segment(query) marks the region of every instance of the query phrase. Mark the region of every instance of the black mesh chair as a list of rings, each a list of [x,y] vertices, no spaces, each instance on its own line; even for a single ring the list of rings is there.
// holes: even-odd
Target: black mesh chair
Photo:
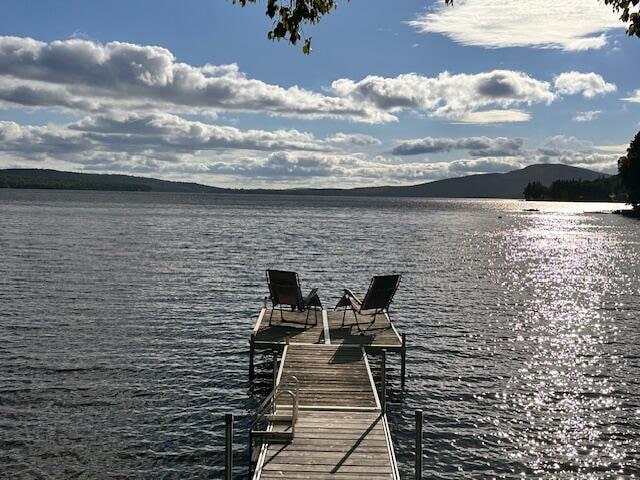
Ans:
[[[334,309],[344,307],[342,326],[344,326],[345,318],[347,309],[352,309],[358,330],[362,332],[358,319],[358,314],[364,315],[363,311],[373,316],[370,325],[374,323],[378,314],[389,314],[389,307],[400,283],[401,275],[392,275],[374,276],[362,302],[350,289],[344,289],[344,293]]]
[[[269,325],[271,325],[273,310],[279,305],[282,321],[285,321],[282,306],[285,305],[290,306],[292,311],[306,311],[305,325],[306,327],[309,317],[309,312],[313,307],[314,313],[315,325],[317,325],[317,314],[318,308],[323,308],[317,292],[317,288],[312,289],[307,296],[303,297],[298,276],[296,272],[267,269],[266,273],[272,307],[269,319]]]

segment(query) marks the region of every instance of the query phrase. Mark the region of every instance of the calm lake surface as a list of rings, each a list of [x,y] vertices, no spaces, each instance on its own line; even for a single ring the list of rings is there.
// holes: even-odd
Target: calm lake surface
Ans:
[[[252,409],[268,390],[270,358],[262,357],[261,377],[253,387],[248,381],[248,336],[267,289],[263,271],[270,266],[298,270],[304,289],[317,286],[324,304],[332,308],[345,285],[363,293],[373,273],[400,272],[404,276],[391,313],[399,330],[409,334],[407,390],[400,391],[398,356],[391,355],[390,422],[404,479],[413,478],[414,409],[424,409],[425,478],[524,478],[573,479],[638,478],[640,459],[640,221],[600,212],[621,206],[608,204],[530,203],[501,200],[382,199],[0,190],[0,478],[221,478],[223,470],[223,413],[237,413],[236,476],[246,476],[246,438]]]

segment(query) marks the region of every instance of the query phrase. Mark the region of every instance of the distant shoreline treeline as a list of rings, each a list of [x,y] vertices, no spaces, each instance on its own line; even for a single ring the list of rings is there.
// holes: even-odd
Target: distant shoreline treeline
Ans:
[[[0,171],[0,188],[39,189],[84,190],[109,191],[168,192],[213,193],[224,191],[224,189],[193,183],[174,182],[150,178],[111,174],[92,174],[68,172],[44,169],[40,170],[30,169],[11,169]]]
[[[188,183],[118,174],[97,174],[69,172],[46,169],[0,169],[0,188],[27,189],[45,189],[99,191],[201,193],[260,194],[341,196],[474,198],[524,198],[532,200],[616,200],[627,197],[622,192],[619,180],[594,171],[558,164],[539,164],[504,173],[477,174],[440,180],[414,185],[406,185],[347,188],[323,188],[243,189],[222,188],[195,183]]]
[[[547,187],[536,181],[528,183],[524,190],[524,196],[526,200],[576,201],[600,201],[623,202],[627,202],[627,194],[618,175],[611,175],[613,176],[602,177],[592,180],[557,180]]]

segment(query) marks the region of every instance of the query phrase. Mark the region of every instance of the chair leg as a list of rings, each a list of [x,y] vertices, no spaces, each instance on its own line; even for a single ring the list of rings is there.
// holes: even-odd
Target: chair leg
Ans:
[[[356,324],[358,331],[362,333],[363,331],[360,326],[358,320],[357,314],[355,310],[353,310],[353,312],[356,322]]]
[[[346,314],[347,307],[344,307],[343,312],[342,325],[340,326],[344,327],[344,325]]]
[[[305,328],[307,327],[309,316],[310,310],[311,309],[307,308],[307,312],[305,320]]]
[[[270,327],[272,323],[272,319],[273,311],[275,307],[275,305],[273,305],[271,310],[270,313],[269,322]]]

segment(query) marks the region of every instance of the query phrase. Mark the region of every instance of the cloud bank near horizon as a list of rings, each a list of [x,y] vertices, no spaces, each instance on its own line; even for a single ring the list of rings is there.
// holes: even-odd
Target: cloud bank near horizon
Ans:
[[[328,185],[348,182],[352,185],[428,181],[455,175],[501,171],[519,168],[534,163],[562,162],[609,171],[615,163],[612,155],[588,150],[555,149],[555,153],[524,149],[525,138],[476,136],[456,138],[432,137],[398,140],[391,146],[364,132],[354,132],[353,125],[382,124],[399,121],[402,114],[415,114],[445,122],[487,124],[529,121],[532,115],[523,108],[549,105],[566,96],[581,97],[582,102],[617,91],[617,87],[595,72],[562,72],[548,80],[535,78],[524,72],[503,69],[469,74],[443,72],[430,77],[412,72],[391,77],[369,75],[359,80],[338,78],[320,92],[294,86],[285,87],[250,78],[235,64],[194,66],[178,61],[170,51],[161,47],[115,42],[104,44],[81,39],[44,42],[22,37],[0,37],[0,107],[29,111],[40,110],[69,113],[76,119],[63,124],[24,125],[11,121],[0,122],[0,166],[32,164],[117,173],[140,173],[187,177],[210,183],[241,182],[253,177],[258,182],[300,182],[313,178]],[[266,130],[217,124],[223,115],[261,114],[307,120],[330,119],[348,122],[350,131],[334,131],[321,136],[301,128]],[[462,151],[465,157],[441,159],[437,155]],[[583,118],[595,119],[594,110]],[[196,120],[186,118],[196,115],[204,119]]]

